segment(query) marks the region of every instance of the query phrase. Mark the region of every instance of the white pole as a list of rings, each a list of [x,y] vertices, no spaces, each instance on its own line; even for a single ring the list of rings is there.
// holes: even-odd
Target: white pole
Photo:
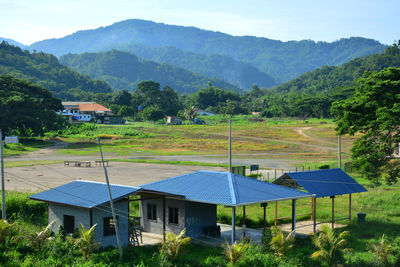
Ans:
[[[5,220],[6,220],[6,211],[5,194],[5,187],[4,174],[4,170],[3,153],[3,139],[2,130],[0,130],[0,147],[1,153],[0,151],[1,157],[1,173],[2,191],[2,219]]]
[[[110,204],[113,218],[115,227],[116,233],[117,242],[119,250],[120,258],[122,258],[123,254],[121,245],[120,240],[118,225],[118,222],[117,222],[115,213],[114,208],[112,196],[110,187],[109,182],[107,170],[104,164],[104,162],[102,150],[100,141],[100,137],[98,137],[98,141],[102,163],[104,169],[107,186],[110,200]]]
[[[341,135],[338,135],[338,163],[340,169],[341,167]]]
[[[231,120],[229,120],[229,172],[232,173],[232,147],[231,132]]]

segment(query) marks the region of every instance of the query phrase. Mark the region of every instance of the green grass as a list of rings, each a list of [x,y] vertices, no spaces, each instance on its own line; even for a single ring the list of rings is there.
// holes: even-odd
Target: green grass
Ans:
[[[161,164],[181,165],[188,166],[200,166],[219,167],[223,167],[228,168],[229,166],[228,164],[224,164],[210,163],[205,162],[185,161],[181,161],[163,160],[143,159],[110,159],[110,161],[120,162],[139,163]]]
[[[201,117],[209,124],[203,125],[164,125],[141,122],[130,125],[98,125],[94,130],[89,127],[83,132],[77,134],[61,135],[61,139],[72,144],[58,152],[73,155],[94,155],[99,154],[96,137],[101,135],[104,154],[111,156],[166,155],[196,155],[223,154],[227,153],[229,147],[228,138],[228,125],[222,116]],[[243,116],[234,116],[232,126],[232,150],[234,154],[248,154],[260,157],[281,158],[284,153],[286,158],[300,163],[305,162],[330,161],[336,160],[336,150],[324,151],[312,145],[322,145],[330,148],[334,147],[337,140],[334,123],[330,120],[312,119],[308,120],[284,119],[269,119],[265,121],[252,121],[253,116]],[[354,139],[353,137],[343,137],[343,159],[349,158],[349,150]],[[305,129],[303,135],[298,132],[301,128]]]
[[[5,168],[22,167],[28,166],[45,165],[56,164],[64,162],[61,160],[30,160],[28,161],[5,161],[4,164]]]
[[[39,139],[34,138],[30,139],[26,139],[20,138],[20,143],[14,144],[4,144],[3,151],[4,156],[17,156],[21,155],[38,150],[38,149],[45,148],[50,146],[54,143],[52,142],[46,141]]]

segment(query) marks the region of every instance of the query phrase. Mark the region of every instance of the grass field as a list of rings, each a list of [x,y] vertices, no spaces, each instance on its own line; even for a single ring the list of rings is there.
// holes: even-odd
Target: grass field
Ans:
[[[101,137],[103,146],[109,157],[116,156],[147,155],[212,155],[225,157],[229,147],[228,136],[228,125],[224,118],[220,116],[203,117],[207,125],[161,125],[142,122],[131,125],[98,125],[96,129],[82,133],[62,136],[58,139],[72,144],[58,152],[70,155],[94,155],[98,153],[97,136]],[[252,116],[239,116],[233,118],[232,129],[232,150],[235,157],[282,158],[283,154],[285,158],[301,162],[323,162],[337,160],[337,137],[334,129],[335,125],[331,120],[314,119],[308,120],[296,120],[270,119],[266,121],[252,121]],[[343,158],[349,158],[349,152],[355,137],[342,137]]]
[[[4,144],[3,150],[4,156],[14,156],[21,155],[51,146],[53,142],[46,141],[39,138],[32,138],[28,139],[20,138],[20,143],[16,144]]]

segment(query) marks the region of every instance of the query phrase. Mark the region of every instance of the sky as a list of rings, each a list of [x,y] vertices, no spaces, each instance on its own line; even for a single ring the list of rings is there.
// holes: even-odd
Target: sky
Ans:
[[[317,41],[334,41],[345,37],[357,36],[375,39],[385,44],[391,44],[400,39],[400,0],[265,0],[107,0],[0,0],[0,36],[18,41],[26,45],[49,38],[59,38],[73,33],[79,30],[92,29],[112,24],[116,22],[128,19],[141,19],[170,24],[186,26],[193,26],[208,30],[218,31],[238,36],[245,35],[250,35],[285,41],[309,39]]]

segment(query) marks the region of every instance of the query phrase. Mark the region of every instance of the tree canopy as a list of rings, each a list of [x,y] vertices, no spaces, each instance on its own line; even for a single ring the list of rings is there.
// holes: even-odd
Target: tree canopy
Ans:
[[[40,135],[49,130],[55,130],[62,126],[64,120],[56,114],[56,111],[62,110],[63,108],[59,99],[53,97],[51,93],[43,87],[24,80],[15,78],[9,75],[0,75],[0,127],[5,133],[16,132],[25,135],[33,134],[36,135]]]
[[[392,183],[396,181],[400,171],[400,167],[397,162],[392,160],[395,149],[399,147],[400,137],[400,68],[390,67],[378,72],[371,72],[367,73],[357,81],[357,85],[355,89],[355,94],[351,98],[334,103],[332,107],[332,113],[337,121],[337,128],[338,134],[348,134],[353,135],[360,131],[362,135],[355,143],[352,149],[352,157],[356,164],[365,175],[376,183],[379,183],[383,173],[388,183]]]

